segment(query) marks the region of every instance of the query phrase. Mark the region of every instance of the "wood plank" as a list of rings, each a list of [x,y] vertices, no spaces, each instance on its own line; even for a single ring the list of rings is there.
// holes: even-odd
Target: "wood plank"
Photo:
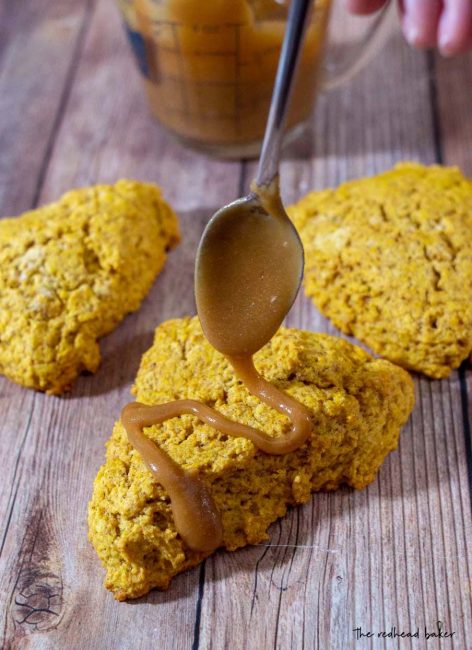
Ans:
[[[470,122],[470,110],[472,94],[472,54],[467,54],[452,60],[446,60],[438,56],[431,59],[431,66],[435,73],[435,83],[434,88],[436,103],[437,137],[439,142],[438,153],[444,164],[457,165],[468,177],[472,179],[472,150],[464,144],[471,141],[472,133],[472,126]],[[463,463],[467,462],[469,489],[472,489],[472,372],[470,363],[465,362],[460,369],[454,386],[455,408],[462,411],[464,438],[464,445],[460,445],[453,450]],[[469,596],[466,601],[470,604],[470,586],[472,582],[470,528],[466,514],[463,526],[464,533],[456,538],[458,555],[463,554],[469,561],[463,574],[463,581],[469,585]],[[451,495],[456,521],[471,509],[464,484],[461,490],[457,490]]]
[[[458,165],[467,176],[472,179],[472,150],[468,143],[472,142],[471,104],[472,86],[472,53],[450,60],[446,60],[436,55],[433,64],[436,73],[436,81],[438,134],[441,140],[440,153],[445,164]],[[460,387],[466,432],[466,452],[468,460],[469,481],[472,486],[472,433],[471,429],[472,415],[472,373],[469,365],[464,364],[460,372]]]
[[[94,0],[64,0],[59,3],[52,0],[36,0],[32,3],[27,0],[16,0],[12,2],[2,1],[0,5],[1,26],[0,41],[0,114],[2,118],[0,126],[0,215],[14,215],[32,207],[37,200],[39,186],[53,141],[56,127],[60,120],[74,74],[78,51],[87,29]]]
[[[0,58],[0,113],[2,117],[0,128],[0,215],[15,214],[32,207],[37,201],[38,187],[54,137],[55,126],[60,120],[70,81],[74,75],[75,55],[87,28],[92,4],[89,0],[58,2],[42,0],[32,5],[24,2],[2,3],[2,22]],[[11,415],[3,424],[7,433],[2,432],[0,439],[2,457],[14,459],[5,470],[5,485],[14,486],[18,463],[17,450],[22,450],[29,433],[29,424],[34,402],[34,394],[18,391],[7,383],[2,393],[2,400]],[[8,521],[15,492],[11,486],[0,502],[0,518]],[[38,74],[38,61],[49,74]]]
[[[194,312],[193,271],[195,249],[206,219],[216,208],[238,196],[240,164],[210,161],[179,146],[151,120],[113,1],[101,0],[94,15],[78,62],[74,83],[63,114],[40,195],[40,202],[53,200],[70,187],[100,182],[111,182],[122,176],[156,181],[165,186],[165,193],[180,214],[184,241],[170,260],[139,312],[127,318],[124,324],[102,343],[104,362],[95,376],[80,378],[69,398],[55,398],[25,391],[1,379],[0,385],[6,399],[17,396],[7,412],[2,434],[13,439],[16,429],[28,431],[28,440],[20,454],[15,474],[12,478],[11,517],[7,527],[0,582],[4,602],[2,628],[8,646],[21,648],[26,639],[37,648],[80,647],[90,648],[146,647],[155,639],[158,647],[189,648],[193,642],[199,583],[199,570],[178,577],[167,593],[154,593],[137,603],[119,605],[102,586],[103,575],[96,556],[87,540],[86,509],[96,471],[105,458],[103,445],[122,406],[130,399],[129,392],[142,352],[151,344],[153,328],[162,320]],[[42,612],[24,620],[29,611],[26,605],[48,607],[54,613]],[[34,404],[30,421],[28,408],[19,409],[23,401]],[[34,599],[31,594],[38,590],[44,584],[43,592]]]
[[[50,0],[40,0],[32,5],[26,2],[1,2],[0,72],[0,113],[2,117],[0,128],[0,215],[13,214],[30,208],[36,201],[38,183],[54,136],[54,126],[60,118],[63,102],[67,94],[68,80],[73,77],[74,55],[87,28],[91,4],[88,0],[72,1],[66,0],[59,4]],[[32,392],[24,391],[3,380],[0,389],[0,400],[2,416],[0,426],[0,455],[9,461],[3,469],[0,496],[0,520],[2,524],[0,535],[0,556],[5,549],[6,531],[12,523],[12,510],[18,496],[20,481],[26,479],[22,475],[24,457],[29,458],[36,396]],[[47,73],[39,74],[39,61]]]

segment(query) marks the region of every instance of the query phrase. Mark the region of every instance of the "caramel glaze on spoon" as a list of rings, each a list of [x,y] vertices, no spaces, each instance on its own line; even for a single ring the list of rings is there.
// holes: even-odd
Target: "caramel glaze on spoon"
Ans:
[[[195,274],[195,292],[198,314],[205,334],[211,344],[226,357],[251,393],[289,418],[293,424],[287,434],[274,438],[252,427],[232,421],[205,404],[192,400],[180,400],[153,406],[136,403],[128,404],[122,411],[121,418],[130,442],[140,454],[147,466],[169,495],[176,529],[187,546],[197,552],[208,553],[222,544],[223,529],[219,512],[205,484],[195,471],[185,470],[143,433],[144,428],[184,414],[191,414],[227,435],[248,438],[264,453],[280,455],[294,451],[306,441],[312,432],[311,413],[299,402],[264,379],[255,369],[252,356],[268,342],[278,329],[296,297],[303,272],[303,249],[298,234],[285,212],[280,197],[277,171],[284,120],[290,88],[310,7],[312,0],[292,0],[256,182],[251,187],[251,194],[224,207],[212,216],[203,234],[197,255]]]
[[[229,436],[248,438],[264,453],[279,455],[294,451],[306,441],[312,430],[310,411],[299,402],[263,378],[254,367],[252,355],[270,340],[279,327],[297,293],[303,266],[297,247],[302,245],[288,218],[264,212],[262,196],[254,194],[251,199],[237,202],[223,209],[229,214],[223,214],[223,228],[228,237],[223,237],[220,228],[210,229],[210,237],[203,236],[197,259],[195,285],[197,308],[204,332],[214,347],[225,355],[249,391],[271,407],[288,416],[293,425],[287,434],[274,438],[255,428],[230,420],[209,406],[194,400],[179,400],[160,405],[147,406],[139,403],[128,404],[122,411],[121,418],[130,442],[137,450],[157,480],[166,490],[170,498],[176,528],[186,545],[198,552],[210,552],[222,544],[222,526],[218,511],[207,488],[197,473],[184,470],[142,432],[144,428],[183,414],[191,414]],[[219,212],[212,219],[222,219]]]

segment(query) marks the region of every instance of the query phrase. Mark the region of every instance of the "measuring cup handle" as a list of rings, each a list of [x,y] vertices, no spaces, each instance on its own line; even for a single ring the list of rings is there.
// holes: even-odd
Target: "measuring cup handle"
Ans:
[[[348,54],[344,56],[342,61],[334,65],[329,63],[329,61],[324,63],[321,81],[321,91],[328,91],[336,88],[353,77],[356,74],[369,62],[385,41],[390,32],[391,26],[390,21],[395,10],[395,1],[389,0],[387,3],[378,13],[366,33],[363,39],[349,48]]]

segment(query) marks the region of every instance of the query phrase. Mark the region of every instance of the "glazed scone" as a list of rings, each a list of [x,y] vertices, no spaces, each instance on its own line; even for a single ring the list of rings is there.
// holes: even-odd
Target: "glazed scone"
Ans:
[[[97,339],[113,329],[126,314],[137,309],[165,262],[166,252],[179,241],[177,218],[156,185],[122,179],[114,185],[104,185],[69,191],[57,202],[26,213],[16,218],[7,218],[0,221],[0,372],[21,385],[57,395],[68,389],[78,374],[85,370],[94,372],[100,363],[100,353]]]
[[[339,338],[292,329],[282,329],[255,357],[256,366],[263,376],[298,399],[310,409],[313,419],[313,433],[309,441],[296,451],[282,456],[268,455],[257,450],[250,440],[225,436],[192,416],[186,415],[146,429],[146,433],[186,469],[196,468],[209,488],[222,517],[224,546],[230,550],[267,539],[268,525],[285,514],[288,505],[307,502],[313,490],[334,490],[344,483],[360,490],[372,481],[386,455],[396,448],[400,429],[407,419],[413,405],[413,383],[407,372],[384,360],[374,360],[368,353]],[[140,597],[154,587],[166,589],[174,575],[200,562],[206,555],[189,550],[176,532],[167,495],[145,466],[139,454],[130,446],[123,425],[118,421],[107,444],[106,462],[98,471],[89,508],[89,537],[106,569],[105,585],[118,600]],[[153,345],[143,357],[133,391],[138,402],[153,404],[181,398],[193,398],[203,401],[234,420],[257,427],[274,436],[286,432],[290,425],[289,420],[253,397],[235,376],[231,366],[204,338],[197,317],[168,321],[157,328]]]
[[[472,183],[456,168],[404,163],[381,175],[345,183],[337,189],[310,193],[288,210],[301,236],[305,250],[305,289],[316,305],[343,332],[355,336],[380,355],[404,367],[422,372],[433,378],[445,377],[472,352]]]

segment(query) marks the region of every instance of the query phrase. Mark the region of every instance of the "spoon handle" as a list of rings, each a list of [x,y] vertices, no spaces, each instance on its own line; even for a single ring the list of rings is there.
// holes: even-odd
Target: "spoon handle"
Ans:
[[[256,184],[260,186],[269,184],[277,175],[281,148],[284,132],[284,123],[300,51],[306,26],[308,21],[312,0],[291,0],[285,33],[280,56],[271,102],[269,114],[263,141],[256,179]]]

